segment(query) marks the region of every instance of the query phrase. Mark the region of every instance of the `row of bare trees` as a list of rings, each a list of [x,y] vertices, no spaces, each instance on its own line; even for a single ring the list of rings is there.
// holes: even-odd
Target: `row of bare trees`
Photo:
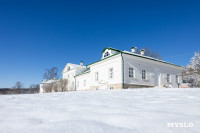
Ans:
[[[22,82],[21,81],[17,81],[13,87],[12,86],[12,90],[15,90],[15,94],[31,93],[38,93],[39,91],[39,84],[34,84],[30,85],[30,87],[29,88],[25,88]]]

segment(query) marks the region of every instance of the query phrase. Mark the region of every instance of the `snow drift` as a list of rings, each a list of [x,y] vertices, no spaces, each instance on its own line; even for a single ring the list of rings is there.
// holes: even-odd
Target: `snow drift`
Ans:
[[[166,89],[158,88],[148,88],[144,89],[113,90],[95,91],[70,92],[62,93],[37,94],[17,95],[0,95],[0,132],[5,133],[77,133],[133,133],[131,132],[140,133],[196,133],[200,131],[200,89],[190,88],[185,89],[171,88]],[[169,127],[168,123],[183,123],[187,124],[192,123],[192,127]]]

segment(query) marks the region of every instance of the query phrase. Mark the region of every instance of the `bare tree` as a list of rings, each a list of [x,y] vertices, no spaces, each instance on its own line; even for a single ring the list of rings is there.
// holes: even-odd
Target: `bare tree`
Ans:
[[[68,80],[66,79],[60,79],[59,82],[62,93],[63,92],[68,90]]]
[[[31,85],[30,86],[30,92],[33,93],[38,93],[39,91],[39,84],[33,84]]]
[[[23,83],[19,81],[17,82],[16,82],[15,86],[13,88],[17,90],[18,90],[19,94],[22,92],[20,91],[23,87]]]
[[[158,59],[162,59],[162,56],[160,54],[153,50],[151,50],[148,48],[144,48],[144,55],[147,56],[152,57]],[[136,53],[139,54],[140,54],[140,52],[141,48],[140,48],[138,49],[137,49]]]
[[[46,72],[44,74],[44,79],[49,80],[55,79],[53,80],[58,79],[58,73],[57,75],[58,69],[57,67],[53,67],[49,69],[46,69]]]

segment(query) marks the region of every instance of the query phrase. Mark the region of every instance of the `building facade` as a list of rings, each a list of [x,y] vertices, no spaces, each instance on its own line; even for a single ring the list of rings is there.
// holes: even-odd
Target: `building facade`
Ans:
[[[141,50],[139,55],[135,53],[135,47],[132,48],[131,51],[123,51],[108,47],[102,51],[102,58],[98,61],[90,64],[86,66],[83,65],[83,62],[80,63],[80,65],[75,64],[67,63],[62,73],[64,79],[68,79],[69,82],[68,87],[72,90],[87,90],[110,89],[117,89],[152,87],[178,87],[182,82],[182,78],[180,75],[184,67],[179,66],[165,61],[146,56],[144,56],[144,52],[145,51]]]

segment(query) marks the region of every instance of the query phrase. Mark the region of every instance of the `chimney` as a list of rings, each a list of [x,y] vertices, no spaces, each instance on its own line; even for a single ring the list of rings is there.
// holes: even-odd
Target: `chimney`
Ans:
[[[141,49],[140,52],[141,55],[144,55],[144,49]]]
[[[135,53],[137,47],[132,47],[131,50],[131,52]]]
[[[83,66],[83,61],[80,61],[80,65]]]

